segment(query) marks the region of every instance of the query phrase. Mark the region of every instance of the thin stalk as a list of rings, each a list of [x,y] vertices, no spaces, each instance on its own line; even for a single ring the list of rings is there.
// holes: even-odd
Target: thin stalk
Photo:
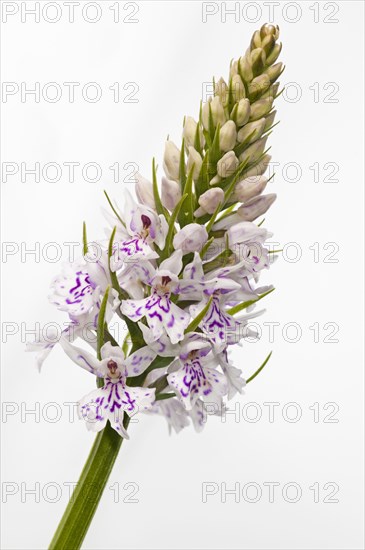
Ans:
[[[108,423],[105,428],[97,434],[94,443],[77,484],[49,547],[49,550],[79,550],[85,537],[95,513],[123,441],[122,437]],[[123,425],[127,429],[129,422],[129,418],[125,413]]]

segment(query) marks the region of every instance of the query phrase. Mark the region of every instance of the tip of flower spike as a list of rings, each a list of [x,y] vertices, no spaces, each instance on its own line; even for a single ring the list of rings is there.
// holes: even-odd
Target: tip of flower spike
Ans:
[[[261,28],[259,32],[261,40],[265,39],[265,37],[270,36],[274,36],[272,37],[276,40],[279,38],[280,34],[280,30],[278,25],[274,25],[266,23],[261,27]]]

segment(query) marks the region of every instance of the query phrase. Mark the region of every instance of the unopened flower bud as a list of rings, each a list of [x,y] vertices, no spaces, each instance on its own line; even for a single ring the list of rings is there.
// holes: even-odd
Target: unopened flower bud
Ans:
[[[172,211],[175,207],[181,198],[181,191],[180,184],[174,180],[170,180],[162,176],[161,187],[161,202],[168,210]]]
[[[268,181],[267,177],[261,175],[257,176],[252,176],[244,179],[237,183],[235,187],[234,192],[232,199],[241,202],[245,202],[249,200],[254,197],[256,197],[262,193],[266,186]]]
[[[254,162],[262,155],[264,151],[266,146],[267,136],[266,136],[256,141],[245,150],[239,157],[240,162],[244,162],[248,161],[250,163]]]
[[[189,153],[187,164],[187,170],[190,171],[194,163],[193,178],[194,179],[198,179],[202,164],[202,158],[200,154],[198,153],[194,147],[190,146],[188,149]]]
[[[237,133],[235,124],[232,120],[228,120],[221,128],[219,137],[220,149],[222,151],[227,152],[233,149],[236,143]]]
[[[255,141],[260,138],[264,130],[266,119],[261,117],[261,119],[247,124],[238,131],[237,140],[241,143],[249,144]]]
[[[185,254],[192,252],[199,252],[207,241],[208,239],[208,235],[205,226],[196,223],[192,223],[183,227],[175,236],[173,240],[173,245],[175,250],[180,249]]]
[[[260,31],[256,30],[253,35],[251,41],[250,47],[252,50],[256,48],[260,48],[262,43],[261,40]]]
[[[240,58],[238,62],[239,64],[240,73],[242,77],[246,83],[250,82],[253,78],[252,66],[250,61],[246,55]]]
[[[257,197],[254,197],[248,201],[237,210],[237,212],[243,221],[254,221],[258,217],[266,213],[272,204],[276,199],[276,194],[270,194],[266,195],[262,195]]]
[[[257,48],[253,50],[252,50],[250,54],[250,59],[253,75],[254,76],[261,74],[264,69],[265,65],[266,57],[264,50],[261,48]]]
[[[275,42],[275,38],[271,35],[267,35],[262,39],[261,46],[265,53],[266,57],[269,56],[275,46],[276,40]]]
[[[264,99],[269,97],[274,99],[277,97],[278,91],[280,84],[281,83],[277,82],[273,84],[272,84],[265,93],[261,95],[261,99]]]
[[[224,79],[221,77],[215,85],[215,95],[219,97],[221,101],[222,105],[226,105],[228,101],[228,86]]]
[[[266,69],[265,73],[269,76],[271,83],[274,83],[283,71],[283,63],[280,62],[273,65],[272,65]]]
[[[223,178],[231,176],[236,170],[239,164],[239,161],[233,151],[231,151],[226,153],[218,162],[217,165],[217,169],[218,175]]]
[[[248,88],[248,92],[251,99],[255,99],[255,98],[260,96],[269,88],[271,84],[269,76],[266,74],[262,74],[253,79]]]
[[[221,181],[222,179],[218,174],[216,175],[210,180],[209,185],[211,185],[211,186],[219,184]]]
[[[276,111],[272,111],[266,118],[265,126],[264,128],[264,132],[265,132],[270,128],[271,128],[274,123],[274,120],[277,112]]]
[[[232,61],[230,67],[230,77],[232,78],[233,76],[238,74],[238,61]]]
[[[267,23],[263,25],[262,26],[259,32],[260,32],[261,39],[263,39],[267,36],[269,35],[273,36],[276,41],[279,37],[280,32],[279,30],[279,26],[275,25],[267,24]]]
[[[135,185],[135,190],[138,201],[142,204],[154,209],[156,208],[153,191],[152,183],[141,175],[138,171],[135,175],[136,182]]]
[[[188,116],[185,119],[183,132],[183,136],[185,140],[185,144],[187,147],[191,146],[195,146],[195,141],[198,124],[192,117]],[[203,134],[199,124],[199,136],[200,146],[203,147],[205,142]]]
[[[202,119],[203,125],[206,130],[209,130],[209,109],[211,110],[214,127],[218,124],[223,125],[226,119],[222,103],[219,96],[215,96],[212,100],[204,104],[202,110]]]
[[[170,179],[177,181],[179,180],[180,151],[176,145],[172,141],[168,140],[165,145],[164,160],[163,165],[166,176]]]
[[[239,127],[243,126],[248,120],[250,115],[250,103],[248,99],[244,98],[239,101],[236,114],[235,119],[236,122]]]
[[[280,54],[282,48],[282,44],[281,43],[277,43],[269,55],[266,60],[266,64],[268,65],[272,65],[276,61]]]
[[[232,93],[233,99],[236,102],[240,101],[243,98],[245,98],[245,88],[241,78],[238,74],[232,77],[231,86]]]
[[[206,213],[210,214],[214,213],[218,205],[223,203],[224,199],[224,192],[221,188],[217,187],[216,188],[210,189],[204,193],[199,197],[199,201],[200,208],[195,212],[195,216],[198,217]]]
[[[272,107],[273,101],[273,97],[267,97],[269,98],[261,99],[252,104],[251,106],[250,121],[258,120],[259,119],[263,117],[268,113],[269,113]]]
[[[272,157],[268,154],[265,154],[259,163],[243,173],[243,177],[246,179],[252,177],[256,177],[261,175],[265,173],[270,163]]]

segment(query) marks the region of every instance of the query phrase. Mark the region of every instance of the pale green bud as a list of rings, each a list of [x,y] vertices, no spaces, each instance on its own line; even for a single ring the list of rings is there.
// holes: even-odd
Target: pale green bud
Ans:
[[[229,151],[218,161],[217,166],[217,172],[220,177],[225,178],[231,176],[236,170],[239,164],[239,161],[233,151]]]
[[[250,46],[251,50],[255,49],[256,48],[260,48],[262,44],[260,33],[260,31],[256,30],[253,35],[252,37]]]
[[[253,99],[260,96],[261,95],[269,88],[271,84],[269,76],[266,74],[262,74],[253,79],[248,88],[248,92],[250,96]]]
[[[239,74],[238,71],[238,61],[232,61],[230,67],[230,77],[234,77],[232,76]]]
[[[169,139],[165,144],[165,148],[163,165],[166,176],[170,179],[177,181],[179,180],[180,151],[176,145],[171,141]]]
[[[240,101],[243,98],[245,98],[245,88],[241,78],[238,74],[232,77],[231,83],[231,87],[233,99],[236,102]]]
[[[283,70],[283,63],[280,62],[273,65],[272,65],[266,69],[265,73],[269,76],[271,83],[274,83],[280,75]]]
[[[258,120],[259,119],[263,117],[268,113],[269,113],[272,107],[273,103],[273,99],[272,97],[268,97],[268,98],[261,99],[252,104],[251,105],[250,121]]]
[[[210,180],[209,185],[211,185],[211,186],[219,184],[221,181],[222,179],[218,174],[216,175]]]
[[[184,123],[183,135],[185,142],[186,147],[193,146],[195,145],[195,138],[198,124],[193,117],[187,116]],[[199,126],[199,136],[200,146],[203,147],[205,143],[205,141],[201,127]]]
[[[265,122],[264,132],[266,132],[274,123],[274,121],[277,111],[273,111],[273,112],[269,114],[266,118],[266,124]]]
[[[225,117],[224,109],[219,96],[215,96],[215,97],[203,105],[202,112],[202,119],[203,125],[206,130],[209,130],[209,105],[212,113],[213,122],[215,126],[218,124],[223,125],[226,120],[226,115]]]
[[[256,141],[245,150],[239,157],[240,162],[244,162],[248,161],[250,163],[254,162],[262,155],[264,151],[266,146],[267,136],[266,136]]]
[[[280,31],[279,26],[275,25],[268,24],[264,24],[259,31],[261,39],[263,39],[267,36],[272,36],[276,41],[279,37]]]
[[[236,113],[235,114],[235,118],[236,124],[240,127],[244,125],[249,119],[251,109],[249,99],[245,98],[239,101]]]
[[[241,57],[240,56],[239,62],[238,60],[240,71],[240,73],[245,81],[246,83],[250,82],[253,78],[252,66],[250,61],[246,55]]]
[[[272,65],[276,61],[280,54],[282,48],[282,44],[280,43],[276,43],[272,51],[268,56],[266,60],[266,64],[268,65]]]
[[[215,95],[220,97],[222,105],[226,105],[228,101],[228,86],[224,79],[221,77],[215,85]]]
[[[266,119],[262,117],[261,119],[247,124],[240,129],[237,135],[238,142],[243,143],[249,144],[255,141],[260,138],[263,133],[265,125]]]
[[[232,120],[228,120],[221,128],[219,137],[220,149],[222,151],[227,152],[233,149],[236,143],[237,133],[235,124]]]
[[[273,36],[269,35],[262,39],[261,46],[264,51],[266,56],[270,55],[270,54],[275,46],[275,39]]]
[[[270,207],[276,199],[276,194],[270,194],[266,195],[254,197],[238,208],[237,213],[243,221],[253,221],[265,213]]]
[[[261,95],[261,99],[264,99],[270,97],[274,99],[276,98],[278,91],[280,85],[279,82],[275,82],[277,83],[272,84],[265,93]]]
[[[180,184],[174,180],[170,180],[162,176],[161,187],[161,202],[168,210],[172,211],[175,207],[181,198],[181,191]]]
[[[254,76],[258,75],[262,73],[264,69],[266,60],[266,56],[264,50],[261,48],[257,48],[253,50],[252,50],[250,54],[250,60],[252,68],[252,71]]]
[[[194,164],[193,177],[194,181],[197,177],[198,179],[202,164],[202,158],[201,156],[195,148],[191,146],[189,146],[188,150],[189,154],[187,164],[187,169],[189,172]]]

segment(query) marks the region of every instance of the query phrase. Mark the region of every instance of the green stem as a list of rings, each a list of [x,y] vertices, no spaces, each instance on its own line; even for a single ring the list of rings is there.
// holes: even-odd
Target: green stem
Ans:
[[[124,439],[110,426],[109,421],[105,428],[97,434],[94,443],[84,467],[77,485],[69,502],[50,545],[48,550],[76,550],[80,548],[97,508],[122,443]],[[127,429],[129,422],[129,418],[125,413],[123,425]]]

